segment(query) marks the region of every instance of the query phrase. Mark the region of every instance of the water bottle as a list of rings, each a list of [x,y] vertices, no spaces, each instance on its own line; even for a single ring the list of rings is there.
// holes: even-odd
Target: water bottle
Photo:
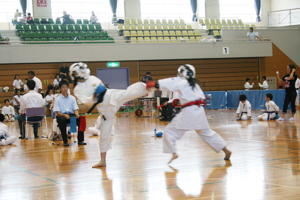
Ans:
[[[44,80],[44,85],[46,85],[46,80]]]
[[[47,84],[48,86],[49,82],[47,79]]]
[[[154,131],[154,137],[156,137],[157,130],[155,128]]]

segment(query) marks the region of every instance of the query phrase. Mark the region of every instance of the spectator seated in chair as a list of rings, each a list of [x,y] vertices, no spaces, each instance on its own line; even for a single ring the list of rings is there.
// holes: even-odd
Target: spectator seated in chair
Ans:
[[[71,123],[70,125],[72,129],[72,122],[71,118],[76,116],[76,123],[75,127],[77,125],[79,130],[80,130],[80,121],[79,110],[75,97],[69,94],[68,93],[69,88],[69,84],[67,81],[63,80],[59,83],[59,87],[61,91],[61,95],[58,96],[55,100],[54,105],[53,112],[56,112],[56,115],[58,126],[62,135],[64,143],[64,146],[69,146],[68,141],[68,137],[70,140],[71,136],[71,135],[66,133],[66,129],[67,123]],[[84,141],[84,133],[83,131],[78,131],[78,145],[87,145]]]
[[[30,24],[34,24],[34,21],[31,15],[31,13],[28,13],[26,20],[27,23]]]
[[[28,89],[29,87],[29,92],[22,97],[21,100],[20,104],[19,117],[18,119],[20,131],[20,135],[19,139],[24,139],[25,137],[25,126],[24,122],[26,122],[26,108],[43,107],[44,105],[44,101],[41,94],[40,94],[35,91],[34,92],[35,87],[35,83],[36,84],[34,80],[28,80],[27,83]],[[28,121],[39,121],[43,119],[43,116],[36,116],[32,117],[28,117]],[[33,126],[35,138],[38,138],[38,128],[39,124],[38,123],[34,123]]]

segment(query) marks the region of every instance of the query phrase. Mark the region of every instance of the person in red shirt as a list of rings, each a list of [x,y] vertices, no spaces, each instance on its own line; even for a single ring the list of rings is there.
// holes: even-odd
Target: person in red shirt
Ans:
[[[30,24],[34,24],[33,17],[32,19],[31,13],[28,13],[26,20],[27,23]]]

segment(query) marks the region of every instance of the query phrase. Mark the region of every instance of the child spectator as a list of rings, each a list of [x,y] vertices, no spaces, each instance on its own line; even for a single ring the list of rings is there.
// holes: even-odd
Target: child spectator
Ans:
[[[93,24],[97,24],[97,21],[98,19],[93,10],[92,13],[92,14],[90,18],[90,23]]]
[[[253,82],[251,86],[249,82],[251,80],[248,78],[246,78],[246,83],[244,85],[246,91],[251,90],[249,89],[253,88],[254,83]]]
[[[14,121],[14,117],[15,113],[14,109],[10,104],[10,103],[9,99],[5,99],[4,104],[5,102],[5,106],[2,109],[2,113],[5,117],[5,121]]]
[[[46,102],[45,103],[47,108],[50,109],[50,107],[52,103],[54,98],[53,91],[54,90],[47,90],[45,100]]]
[[[260,87],[264,90],[268,90],[268,84],[266,80],[266,76],[263,76],[264,82],[263,80],[263,84],[260,84],[259,82],[259,87]]]
[[[27,23],[30,24],[34,24],[33,17],[32,19],[31,13],[28,13],[26,20]]]
[[[23,91],[24,89],[20,87],[23,85],[24,85],[22,81],[20,79],[18,74],[16,74],[14,78],[13,85],[15,91],[19,90]]]
[[[8,128],[3,122],[5,118],[3,114],[0,114],[0,146],[4,146],[12,144],[16,139],[16,136],[11,136],[8,130]]]
[[[53,84],[55,90],[58,90],[59,88],[59,83],[61,80],[60,75],[58,74],[56,74],[55,77]]]
[[[27,84],[28,78],[25,78],[24,81],[24,92],[27,92],[28,91],[28,87]]]
[[[250,27],[249,30],[248,34],[247,32],[247,36],[250,42],[251,41],[252,41],[257,38],[257,39],[261,39],[258,37],[258,32],[253,32],[253,27]]]
[[[19,113],[17,112],[19,112],[21,99],[22,97],[20,89],[19,91],[18,89],[15,93],[13,104],[15,109],[15,112]]]
[[[267,101],[265,105],[266,107],[266,112],[265,112],[257,117],[259,119],[257,120],[262,120],[266,121],[269,120],[274,119],[276,118],[276,114],[278,114],[279,108],[275,103],[273,100],[272,102],[273,96],[271,93],[267,93],[265,97],[266,102]]]
[[[239,101],[240,101],[237,111],[237,117],[236,115],[237,120],[250,120],[251,118],[251,105],[249,101],[247,99],[246,95],[242,94],[241,96],[240,94]]]

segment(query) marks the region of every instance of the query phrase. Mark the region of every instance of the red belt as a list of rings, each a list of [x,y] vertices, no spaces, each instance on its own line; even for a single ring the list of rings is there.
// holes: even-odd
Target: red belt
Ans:
[[[190,102],[181,106],[181,108],[182,108],[194,105],[198,105],[199,108],[201,104],[204,105],[206,105],[206,101],[199,100],[195,100],[197,101]]]

